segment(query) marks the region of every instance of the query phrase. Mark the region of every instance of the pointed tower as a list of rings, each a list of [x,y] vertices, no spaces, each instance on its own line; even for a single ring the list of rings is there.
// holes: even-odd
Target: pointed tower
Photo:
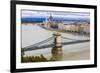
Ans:
[[[51,14],[50,13],[49,22],[52,22],[53,20],[53,18]]]

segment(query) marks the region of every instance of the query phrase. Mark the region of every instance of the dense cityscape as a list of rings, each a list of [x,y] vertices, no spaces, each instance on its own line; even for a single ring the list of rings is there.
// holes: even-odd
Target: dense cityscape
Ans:
[[[90,32],[90,23],[88,22],[67,22],[59,21],[61,22],[54,21],[52,20],[52,16],[50,16],[48,20],[49,21],[43,21],[42,27],[43,26],[45,28],[53,30],[56,30],[64,32],[70,32],[73,33],[71,32],[79,33],[88,34],[89,36]]]

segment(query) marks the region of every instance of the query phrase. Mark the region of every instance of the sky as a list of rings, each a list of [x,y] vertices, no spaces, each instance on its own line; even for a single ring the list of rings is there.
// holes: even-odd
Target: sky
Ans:
[[[90,18],[90,13],[86,12],[67,12],[55,11],[57,12],[51,11],[43,11],[29,10],[22,10],[21,13],[22,18],[33,18],[33,20],[38,20],[40,18],[47,18],[51,16],[56,19],[60,18],[58,19],[65,19],[63,20],[70,19],[68,20],[72,19],[76,19],[76,20],[80,19],[85,20],[89,20]]]

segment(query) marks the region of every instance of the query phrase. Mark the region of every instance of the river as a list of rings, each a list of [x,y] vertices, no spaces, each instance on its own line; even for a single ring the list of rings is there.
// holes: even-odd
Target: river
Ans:
[[[26,24],[28,25],[22,24],[21,30],[22,30],[21,34],[22,34],[21,38],[22,37],[21,43],[22,41],[22,48],[33,44],[37,43],[46,39],[53,36],[53,35],[55,31],[51,31],[44,29],[39,26],[37,25],[39,24]],[[84,50],[89,50],[90,48],[90,42],[86,42],[84,43],[80,43],[76,44],[66,45],[62,47],[63,49],[63,54],[67,55],[66,54],[66,53],[79,52],[86,51]],[[51,52],[52,46],[51,48],[39,49],[40,50],[26,51],[25,54],[27,56],[40,56],[42,54],[49,59],[52,55]],[[77,35],[66,33],[61,33],[62,36],[72,39],[81,40],[85,40],[90,38],[86,36],[84,36]],[[66,40],[67,42],[70,40]]]

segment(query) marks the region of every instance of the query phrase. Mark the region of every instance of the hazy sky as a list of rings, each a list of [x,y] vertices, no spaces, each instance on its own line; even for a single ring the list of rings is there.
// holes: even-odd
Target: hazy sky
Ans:
[[[47,11],[41,11],[27,10],[23,10],[21,11],[22,17],[22,18],[25,17],[49,17],[51,15],[54,17],[58,17],[71,18],[90,18],[90,13],[86,12],[61,12]]]

